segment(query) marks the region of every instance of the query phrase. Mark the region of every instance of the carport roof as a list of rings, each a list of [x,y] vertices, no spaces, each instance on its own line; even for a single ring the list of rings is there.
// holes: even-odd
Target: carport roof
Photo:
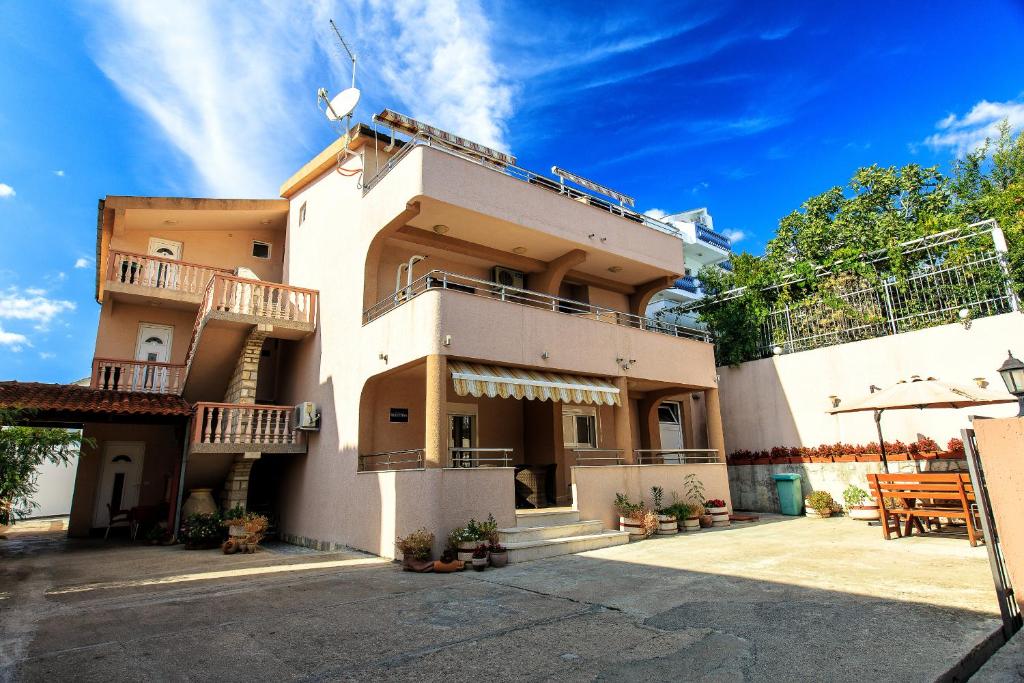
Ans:
[[[184,399],[175,395],[134,393],[95,389],[87,386],[9,381],[0,383],[0,408],[29,410],[35,413],[28,417],[29,421],[66,421],[70,416],[86,421],[108,421],[112,418],[133,417],[186,417],[192,414],[192,408]]]

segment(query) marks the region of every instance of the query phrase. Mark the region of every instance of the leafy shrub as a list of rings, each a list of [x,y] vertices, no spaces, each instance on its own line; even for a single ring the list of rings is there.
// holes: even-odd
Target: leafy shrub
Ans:
[[[403,538],[399,537],[396,541],[396,547],[402,554],[404,558],[420,560],[427,560],[431,559],[435,536],[424,527],[410,533]]]
[[[823,516],[829,515],[835,510],[837,505],[831,495],[826,491],[823,490],[814,491],[806,497],[806,505],[814,510]]]
[[[852,484],[843,491],[843,498],[848,508],[862,504],[869,496],[866,491]]]
[[[211,547],[219,543],[223,539],[222,518],[218,512],[212,513],[195,513],[188,516],[183,522],[180,535],[186,546],[194,548]]]

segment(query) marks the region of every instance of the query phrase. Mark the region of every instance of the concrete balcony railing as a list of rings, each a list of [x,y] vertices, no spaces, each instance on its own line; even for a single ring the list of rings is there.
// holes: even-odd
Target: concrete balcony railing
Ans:
[[[191,451],[198,453],[226,453],[249,452],[284,453],[306,453],[306,445],[301,432],[295,429],[292,420],[292,406],[250,405],[200,402],[196,404]]]
[[[94,358],[90,386],[96,389],[144,393],[181,394],[184,378],[185,365],[135,360],[121,360],[105,358]]]
[[[112,292],[190,301],[193,305],[201,300],[210,281],[216,274],[231,274],[229,270],[167,258],[124,251],[114,251],[110,254],[105,288]]]
[[[318,291],[258,280],[253,280],[217,273],[207,286],[199,317],[212,313],[219,313],[261,319],[260,322],[270,322],[311,324],[315,322]]]

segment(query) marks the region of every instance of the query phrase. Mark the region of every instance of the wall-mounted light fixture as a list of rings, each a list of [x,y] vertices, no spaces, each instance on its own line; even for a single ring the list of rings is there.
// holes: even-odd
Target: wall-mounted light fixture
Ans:
[[[979,388],[988,388],[989,382],[986,378],[982,377],[974,377],[973,380]]]
[[[543,351],[541,355],[541,359],[547,360],[551,357],[550,356],[549,352],[545,351]]]
[[[834,395],[829,395],[829,399],[833,408],[838,408],[842,400],[838,396]]]
[[[446,225],[441,224],[437,224],[432,227],[432,229],[436,234],[443,235],[449,232],[450,228]]]
[[[1008,357],[1000,367],[998,371],[1005,384],[1007,391],[1018,399],[1019,405],[1019,410],[1018,417],[1024,417],[1024,364],[1018,359],[1012,356],[1012,352],[1008,351]]]
[[[388,354],[384,353],[380,353],[378,358],[386,363],[388,362]]]
[[[512,249],[513,253],[518,254],[522,254],[526,253],[527,249],[526,247],[518,246]]]
[[[782,346],[776,345],[772,347],[772,351],[773,355],[777,356],[782,355],[783,351],[783,350]]]
[[[452,336],[450,335],[445,335],[444,339],[443,340],[443,345],[447,347],[451,345],[452,340]]]

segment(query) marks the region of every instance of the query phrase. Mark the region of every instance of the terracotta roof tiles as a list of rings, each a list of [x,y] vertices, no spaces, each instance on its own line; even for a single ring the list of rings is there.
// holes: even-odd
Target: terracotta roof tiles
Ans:
[[[16,408],[47,412],[72,413],[86,415],[123,416],[189,416],[193,409],[185,400],[177,395],[137,393],[95,389],[87,386],[7,381],[0,383],[0,408]]]

